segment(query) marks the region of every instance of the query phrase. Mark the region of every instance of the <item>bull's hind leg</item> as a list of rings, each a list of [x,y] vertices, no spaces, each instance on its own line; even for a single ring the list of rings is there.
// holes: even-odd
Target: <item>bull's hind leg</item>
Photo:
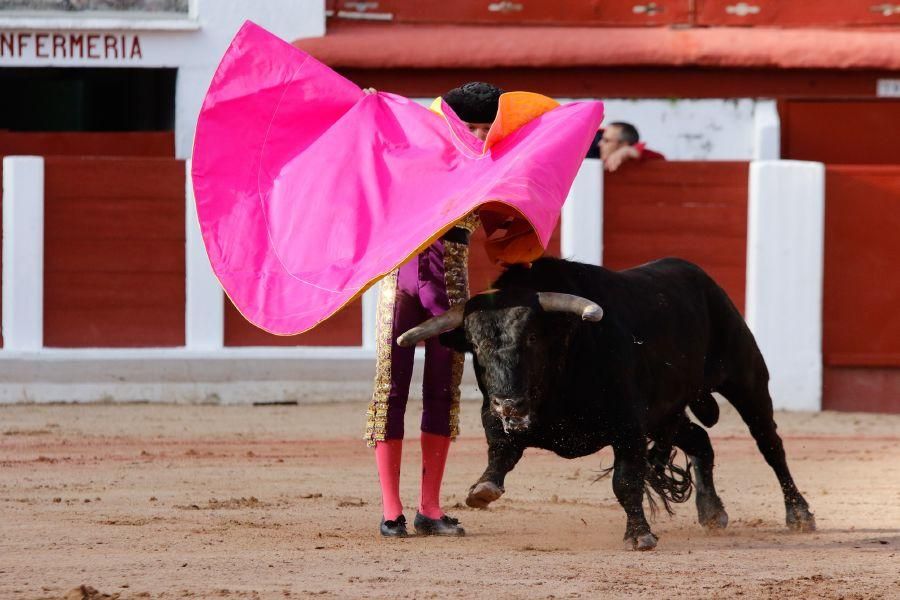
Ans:
[[[786,523],[789,528],[798,531],[814,531],[816,527],[814,515],[810,512],[808,504],[796,486],[788,468],[782,440],[776,431],[777,426],[774,420],[772,402],[767,387],[767,377],[759,377],[756,384],[745,389],[731,384],[722,385],[721,391],[735,407],[748,427],[766,461],[776,474],[784,496],[786,511]]]
[[[714,452],[707,433],[703,428],[696,424],[685,420],[675,436],[674,444],[683,450],[688,456],[693,466],[696,495],[696,501],[699,524],[708,529],[721,529],[726,527],[728,523],[728,517],[721,500],[716,492],[713,479],[714,459]]]
[[[523,455],[524,449],[516,445],[504,442],[492,442],[489,434],[488,451],[488,465],[482,476],[470,489],[465,503],[470,507],[484,509],[492,502],[498,499],[505,491],[504,486],[505,476],[512,470]]]
[[[627,524],[624,539],[633,549],[642,551],[651,550],[656,547],[658,539],[651,531],[643,510],[643,499],[645,483],[645,471],[647,467],[646,452],[646,446],[614,446],[614,461],[613,490],[618,500],[626,512],[627,518]]]

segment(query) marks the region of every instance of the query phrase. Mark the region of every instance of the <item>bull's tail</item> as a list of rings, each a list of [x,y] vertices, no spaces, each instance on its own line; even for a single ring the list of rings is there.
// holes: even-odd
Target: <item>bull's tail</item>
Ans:
[[[690,461],[685,454],[685,467],[675,464],[677,452],[673,447],[667,455],[662,450],[655,447],[649,450],[647,456],[647,468],[645,474],[645,493],[652,519],[655,519],[659,511],[656,497],[658,497],[668,515],[675,515],[670,504],[686,502],[691,496],[693,487]],[[600,481],[611,474],[614,470],[614,466],[606,468],[601,468],[593,482]]]
[[[693,485],[690,460],[685,456],[685,466],[681,467],[675,463],[677,452],[673,447],[667,456],[655,448],[648,453],[647,467],[645,475],[645,491],[652,519],[658,514],[657,497],[662,504],[665,510],[670,516],[674,514],[671,503],[682,503],[688,500],[692,494]]]

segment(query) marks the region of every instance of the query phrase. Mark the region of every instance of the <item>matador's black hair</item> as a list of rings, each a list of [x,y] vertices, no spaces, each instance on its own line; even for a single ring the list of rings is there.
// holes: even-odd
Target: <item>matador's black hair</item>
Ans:
[[[503,90],[493,85],[482,82],[470,82],[444,93],[443,98],[461,120],[471,123],[493,123],[498,110],[498,102]]]

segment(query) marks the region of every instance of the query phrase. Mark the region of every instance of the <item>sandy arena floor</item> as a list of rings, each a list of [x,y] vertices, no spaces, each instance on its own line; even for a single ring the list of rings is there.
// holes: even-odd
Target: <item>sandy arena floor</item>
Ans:
[[[237,407],[152,405],[0,406],[0,598],[447,598],[900,598],[900,416],[845,414],[778,414],[794,476],[815,511],[820,531],[812,534],[788,533],[776,480],[732,410],[725,410],[722,421],[713,431],[719,490],[732,521],[727,531],[710,536],[698,527],[693,500],[677,508],[677,517],[656,519],[659,548],[650,554],[626,551],[621,541],[625,519],[607,480],[591,483],[600,467],[611,463],[610,451],[571,462],[541,451],[529,451],[507,481],[507,494],[485,512],[462,507],[465,492],[485,467],[485,446],[474,402],[463,404],[464,435],[452,448],[445,484],[445,507],[462,521],[470,534],[462,539],[383,540],[376,534],[380,508],[373,457],[360,438],[365,402],[302,406]],[[415,436],[408,441],[402,491],[412,518],[418,490],[419,445]],[[98,593],[79,593],[80,585],[92,586]],[[406,429],[416,432],[414,413]]]

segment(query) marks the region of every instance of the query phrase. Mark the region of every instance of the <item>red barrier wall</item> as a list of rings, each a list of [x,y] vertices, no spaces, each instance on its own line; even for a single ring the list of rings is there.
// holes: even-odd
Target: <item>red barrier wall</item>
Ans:
[[[224,344],[228,346],[358,346],[362,344],[362,317],[361,300],[356,300],[327,321],[307,333],[295,336],[279,336],[268,333],[250,324],[237,310],[227,297],[225,303]]]
[[[879,165],[900,163],[900,146],[897,142],[900,137],[900,100],[894,99],[864,100],[813,100],[792,99],[779,102],[779,112],[781,119],[782,156],[787,159],[807,160],[831,163],[862,165],[867,164]]]
[[[44,344],[49,347],[129,347],[180,346],[184,344],[185,282],[185,253],[184,162],[172,159],[124,158],[80,158],[48,157],[45,164],[45,227]]]
[[[824,373],[823,406],[828,409],[887,412],[900,412],[900,270],[897,266],[900,246],[900,166],[855,166],[833,165],[826,169],[825,253],[823,313],[823,351]]]
[[[696,263],[706,270],[726,291],[738,308],[743,311],[745,294],[748,184],[749,164],[745,162],[677,162],[656,161],[642,164],[627,164],[617,172],[606,174],[604,180],[604,266],[617,270],[633,267],[658,258],[676,256]]]
[[[13,132],[0,129],[0,156],[17,155],[31,155],[100,156],[123,157],[145,156],[174,157],[175,153],[174,140],[174,132]]]
[[[6,130],[0,130],[0,157],[18,155],[57,156],[114,156],[118,157],[135,156],[144,156],[175,157],[174,132],[13,132]],[[2,345],[2,333],[0,333],[0,348]],[[0,197],[2,197],[2,185],[0,185]],[[2,177],[2,167],[0,167],[0,177]]]

